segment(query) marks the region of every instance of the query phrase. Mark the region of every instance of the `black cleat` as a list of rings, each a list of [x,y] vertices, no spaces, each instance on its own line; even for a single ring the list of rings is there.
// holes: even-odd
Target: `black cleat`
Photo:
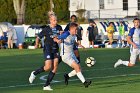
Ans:
[[[65,81],[65,85],[69,85],[68,84],[69,77],[68,74],[64,74]]]
[[[82,84],[84,84],[85,88],[89,88],[88,87],[91,83],[91,81],[86,81]]]

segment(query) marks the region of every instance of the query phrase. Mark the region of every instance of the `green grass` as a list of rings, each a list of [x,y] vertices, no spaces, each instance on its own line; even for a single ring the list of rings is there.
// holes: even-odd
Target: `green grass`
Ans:
[[[120,58],[123,60],[129,60],[129,49],[106,49],[102,48],[100,49],[94,49],[80,50],[81,58],[81,64],[84,76],[88,79],[92,80],[92,85],[88,87],[90,88],[84,88],[83,84],[78,80],[76,76],[71,78],[68,86],[65,86],[64,81],[63,74],[67,72],[70,72],[72,69],[62,62],[59,66],[58,71],[54,79],[54,81],[60,81],[56,83],[53,82],[51,86],[55,90],[51,92],[47,91],[47,92],[48,93],[139,93],[140,89],[140,64],[138,61],[135,66],[131,68],[123,66],[121,66],[115,69],[113,67],[114,63]],[[38,75],[35,81],[32,85],[28,83],[28,78],[30,74],[30,72],[36,69],[44,64],[43,54],[42,53],[42,49],[39,49],[35,50],[0,50],[0,93],[46,93],[46,91],[42,91],[44,81],[39,78],[49,73],[41,73],[43,74]],[[95,58],[96,60],[96,64],[92,67],[90,68],[85,65],[85,59],[90,56],[91,56]]]

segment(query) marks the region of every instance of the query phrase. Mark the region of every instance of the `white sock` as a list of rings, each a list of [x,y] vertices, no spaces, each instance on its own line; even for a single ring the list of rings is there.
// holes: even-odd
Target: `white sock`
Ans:
[[[76,71],[74,70],[73,70],[67,75],[70,77],[71,77],[76,75]]]
[[[81,72],[79,72],[78,71],[77,76],[81,81],[83,84],[85,81],[85,79]]]
[[[126,66],[128,66],[129,62],[130,61],[122,61],[122,64]]]

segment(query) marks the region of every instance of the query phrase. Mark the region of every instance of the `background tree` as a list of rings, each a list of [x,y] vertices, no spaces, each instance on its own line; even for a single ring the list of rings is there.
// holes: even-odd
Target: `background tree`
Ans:
[[[50,0],[0,0],[0,22],[6,22],[4,21],[10,22],[14,24],[23,24],[21,23],[28,24],[46,24],[48,19],[48,11],[50,11]],[[53,10],[57,16],[58,17],[58,21],[60,22],[64,21],[65,22],[69,20],[69,15],[70,17],[69,13],[70,15],[68,8],[68,0],[53,0],[54,6]],[[25,7],[26,5],[26,9]]]
[[[13,0],[14,8],[17,18],[17,24],[23,24],[24,23],[25,15],[25,0]]]

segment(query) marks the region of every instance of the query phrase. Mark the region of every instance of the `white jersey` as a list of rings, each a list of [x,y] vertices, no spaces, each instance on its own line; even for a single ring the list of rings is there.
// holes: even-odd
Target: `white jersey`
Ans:
[[[128,35],[129,36],[133,37],[132,38],[132,40],[140,49],[140,28],[135,28],[134,26],[131,30],[130,28],[130,31]]]
[[[134,28],[130,29],[130,31],[128,35],[129,36],[133,37],[132,38],[133,43],[135,43],[136,44],[138,48],[134,48],[131,44],[130,52],[131,54],[130,58],[130,62],[131,64],[135,64],[137,57],[138,54],[140,59],[140,28],[138,28],[132,27]]]
[[[70,67],[73,62],[79,63],[79,62],[76,57],[74,53],[74,49],[73,51],[75,41],[76,35],[70,35],[69,31],[67,31],[62,34],[63,35],[58,36],[58,39],[64,40],[63,41],[60,46],[61,48],[61,55],[63,62],[69,65]]]
[[[70,35],[68,36],[67,37],[67,38],[63,40],[63,42],[61,44],[61,55],[64,55],[66,53],[72,53],[73,52],[73,48],[75,41],[76,36],[74,35],[75,36]]]

